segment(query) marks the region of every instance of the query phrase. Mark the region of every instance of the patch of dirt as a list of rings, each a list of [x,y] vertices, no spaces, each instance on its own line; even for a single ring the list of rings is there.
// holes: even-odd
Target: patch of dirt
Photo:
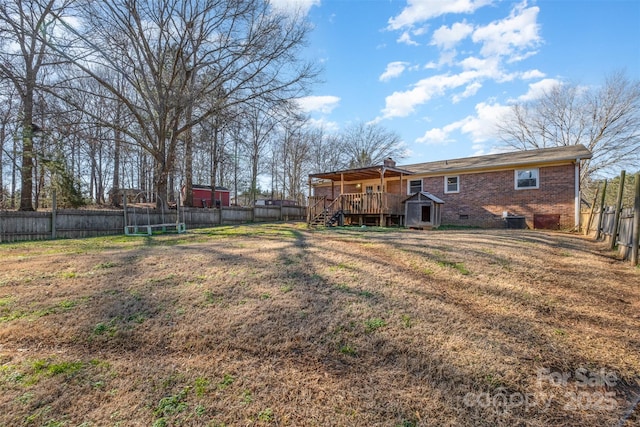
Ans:
[[[0,391],[0,426],[40,425],[127,426],[147,425],[434,426],[568,426],[639,425],[638,403],[640,390],[640,269],[619,261],[599,243],[569,234],[514,230],[432,231],[357,229],[308,230],[296,223],[198,229],[184,235],[129,238],[118,237],[0,245]]]

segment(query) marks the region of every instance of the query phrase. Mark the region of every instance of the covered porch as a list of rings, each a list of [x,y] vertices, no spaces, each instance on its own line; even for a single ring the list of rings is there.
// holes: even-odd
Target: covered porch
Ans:
[[[309,175],[308,220],[308,225],[342,225],[347,224],[387,226],[393,224],[402,225],[404,214],[402,202],[406,193],[406,181],[404,177],[413,173],[395,167],[395,162],[389,159],[379,166],[313,174]]]

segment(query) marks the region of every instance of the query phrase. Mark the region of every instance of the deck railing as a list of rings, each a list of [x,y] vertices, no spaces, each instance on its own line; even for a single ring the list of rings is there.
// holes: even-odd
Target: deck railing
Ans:
[[[404,196],[400,195],[380,192],[374,192],[372,193],[348,193],[340,195],[335,199],[330,199],[323,196],[313,196],[309,198],[309,212],[310,218],[314,218],[328,209],[333,211],[342,210],[345,214],[358,215],[376,215],[380,214],[391,215],[403,215],[402,202]],[[335,212],[329,212],[330,215]]]

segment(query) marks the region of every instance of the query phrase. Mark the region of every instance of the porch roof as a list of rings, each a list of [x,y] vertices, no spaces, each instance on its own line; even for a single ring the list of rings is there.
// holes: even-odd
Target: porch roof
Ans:
[[[361,181],[375,179],[380,179],[381,173],[384,173],[384,178],[398,177],[404,175],[412,175],[414,172],[394,167],[378,165],[362,168],[344,170],[311,174],[308,176],[311,178],[322,179],[334,181],[343,181],[347,182],[356,181]]]

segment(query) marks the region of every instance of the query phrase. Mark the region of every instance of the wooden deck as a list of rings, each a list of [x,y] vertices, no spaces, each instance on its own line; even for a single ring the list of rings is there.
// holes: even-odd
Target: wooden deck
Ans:
[[[328,225],[332,217],[340,213],[351,222],[355,220],[362,224],[367,219],[377,219],[379,225],[385,225],[389,217],[398,217],[404,215],[402,201],[404,197],[400,195],[380,192],[372,193],[348,193],[340,195],[335,199],[330,199],[326,197],[322,196],[317,197],[313,196],[309,198],[308,223],[314,225]]]

